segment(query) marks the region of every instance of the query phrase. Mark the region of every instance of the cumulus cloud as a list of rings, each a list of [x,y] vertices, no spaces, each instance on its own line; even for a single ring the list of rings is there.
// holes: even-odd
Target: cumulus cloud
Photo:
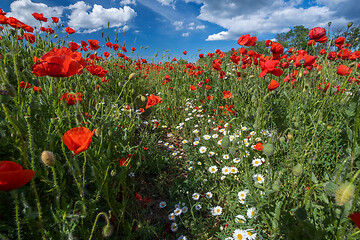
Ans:
[[[136,5],[136,0],[121,0],[120,5]]]
[[[174,9],[175,5],[175,1],[173,0],[156,0],[163,5],[168,6],[172,6]]]
[[[44,14],[44,17],[48,18],[48,22],[51,23],[51,17],[60,17],[60,22],[65,13],[70,13],[67,17],[69,21],[66,25],[67,25],[79,32],[85,32],[87,33],[97,31],[103,28],[108,28],[108,22],[110,22],[110,27],[115,28],[124,29],[129,28],[127,23],[138,14],[130,7],[125,5],[123,8],[109,8],[107,9],[100,5],[96,4],[92,6],[83,1],[79,1],[74,4],[67,6],[60,6],[50,7],[43,3],[35,3],[30,0],[16,0],[10,4],[10,11],[8,15],[16,18],[31,26],[39,26],[39,22],[31,14],[35,12]],[[124,0],[128,2],[136,2],[133,0]]]
[[[182,33],[182,36],[185,37],[189,37],[190,33],[188,32],[184,33]]]
[[[176,30],[181,30],[183,27],[183,23],[184,25],[183,21],[177,21],[173,22],[173,24],[174,25]]]
[[[44,17],[48,18],[48,23],[52,22],[51,17],[59,17],[61,22],[61,17],[65,9],[66,8],[61,6],[55,7],[50,7],[43,3],[34,3],[30,0],[18,0],[13,2],[10,5],[10,12],[8,12],[7,16],[11,16],[16,18],[25,23],[32,26],[39,26],[39,21],[35,19],[31,14],[35,12],[44,14]]]
[[[251,34],[256,35],[266,33],[277,33],[287,31],[294,25],[303,25],[308,28],[319,27],[325,27],[329,21],[339,25],[346,25],[349,19],[360,19],[358,12],[360,11],[360,6],[351,7],[358,4],[353,0],[317,0],[317,5],[312,4],[307,6],[303,5],[303,1],[299,0],[294,1],[276,0],[272,1],[264,0],[252,1],[254,0],[225,0],[221,1],[217,0],[185,0],[185,2],[194,2],[201,5],[200,14],[197,18],[201,20],[216,24],[227,30],[212,34],[208,36],[207,41],[237,39],[244,34]],[[339,11],[339,7],[344,10]]]
[[[112,8],[106,9],[101,6],[96,4],[92,7],[84,2],[80,1],[68,7],[71,11],[68,24],[72,27],[82,32],[94,32],[107,27],[110,21],[110,27],[120,27],[124,26],[127,22],[136,16],[137,14],[132,8],[128,6],[124,6],[123,8]]]

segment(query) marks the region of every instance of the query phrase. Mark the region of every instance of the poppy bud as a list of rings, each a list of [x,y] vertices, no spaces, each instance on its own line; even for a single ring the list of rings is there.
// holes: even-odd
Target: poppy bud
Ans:
[[[330,27],[332,23],[333,22],[328,22],[328,26]]]
[[[142,95],[141,97],[141,101],[144,102],[148,99],[146,97]]]
[[[113,178],[116,174],[116,171],[114,170],[113,169],[110,173],[110,174]]]
[[[285,141],[285,137],[281,136],[283,137],[280,137],[279,141],[282,143],[286,142]]]
[[[295,177],[300,177],[303,173],[303,169],[302,165],[298,163],[299,164],[295,165],[292,169],[292,172]]]
[[[344,183],[338,187],[335,193],[335,200],[338,205],[341,206],[349,202],[350,202],[354,195],[355,190],[355,186],[351,183],[347,182],[348,183]]]
[[[48,151],[47,152],[46,150],[42,152],[41,156],[41,160],[46,166],[50,166],[50,167],[55,165],[55,161],[56,161],[54,154],[52,152]]]
[[[324,190],[327,195],[330,196],[335,196],[336,191],[338,187],[338,185],[333,182],[327,182],[324,186]]]
[[[274,145],[270,143],[266,143],[267,144],[264,144],[263,148],[263,152],[266,156],[270,157],[269,156],[273,155],[274,151]]]
[[[101,129],[99,128],[98,127],[95,131],[95,136],[98,137],[99,137],[101,133]]]
[[[287,136],[288,140],[290,140],[294,137],[293,136],[292,134],[288,134]]]
[[[353,24],[353,22],[349,22],[348,24],[348,28],[350,28]]]
[[[131,73],[128,78],[130,80],[137,77],[136,73]]]
[[[113,232],[113,230],[114,230],[112,225],[108,224],[107,225],[106,224],[102,230],[102,234],[104,238],[107,238],[111,236]]]
[[[54,38],[58,38],[59,37],[56,33],[54,36]]]

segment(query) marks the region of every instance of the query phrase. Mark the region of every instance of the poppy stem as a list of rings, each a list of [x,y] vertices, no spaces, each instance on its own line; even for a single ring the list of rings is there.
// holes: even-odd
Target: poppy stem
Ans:
[[[17,193],[14,192],[16,191],[11,191],[12,196],[14,197],[15,207],[15,215],[17,227],[17,231],[18,239],[21,240],[21,236],[19,214],[19,210],[18,197]]]
[[[51,166],[51,169],[53,174],[53,178],[54,184],[56,191],[56,196],[55,200],[57,208],[60,209],[60,197],[61,193],[58,185],[57,180],[55,168],[54,166]]]
[[[104,217],[106,221],[108,226],[110,224],[109,219],[106,213],[105,212],[101,212],[99,213],[98,213],[94,222],[92,229],[91,234],[89,238],[89,240],[91,240],[96,226],[98,220],[100,216],[104,216]]]

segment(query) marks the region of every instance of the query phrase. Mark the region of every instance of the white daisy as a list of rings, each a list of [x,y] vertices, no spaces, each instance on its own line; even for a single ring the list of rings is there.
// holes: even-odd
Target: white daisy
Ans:
[[[254,159],[253,158],[252,165],[255,167],[262,165],[262,163],[261,159],[256,159],[258,158]]]
[[[187,169],[190,171],[194,170],[193,169],[193,166],[191,166]]]
[[[253,176],[253,180],[258,183],[261,184],[265,181],[263,180],[265,180],[263,175],[259,174],[254,174]]]
[[[231,167],[230,170],[231,173],[234,174],[238,173],[238,169],[235,167]]]
[[[182,142],[183,144],[187,144],[189,142],[187,140],[183,140]]]
[[[210,157],[212,156],[215,155],[215,152],[211,151],[208,153],[209,158]]]
[[[221,178],[219,179],[223,180],[227,177],[225,176],[221,176]]]
[[[182,213],[186,213],[188,211],[188,207],[184,206],[182,208]]]
[[[222,145],[222,139],[217,142],[218,145]]]
[[[246,220],[245,216],[239,214],[239,215],[236,216],[236,222],[238,223],[242,223],[246,222]]]
[[[199,144],[199,141],[194,141],[193,144],[195,146]]]
[[[177,240],[187,240],[187,237],[182,235],[180,236],[179,236]]]
[[[176,208],[174,209],[179,208],[180,208],[180,204],[176,204],[174,207]]]
[[[244,204],[246,203],[246,199],[245,198],[243,199],[239,199],[239,203]]]
[[[253,229],[247,229],[246,231],[248,235],[247,239],[249,240],[253,240],[257,239],[257,235],[254,231],[253,233]]]
[[[213,133],[212,138],[217,139],[218,138],[218,134],[214,134]]]
[[[246,231],[245,230],[237,229],[236,229],[233,234],[233,238],[236,240],[243,240],[247,239],[248,235]]]
[[[199,152],[201,153],[205,153],[207,149],[205,146],[203,146],[199,148]]]
[[[182,212],[182,209],[180,208],[176,208],[174,211],[175,216],[179,216]]]
[[[256,209],[253,207],[249,208],[247,211],[247,215],[249,219],[250,217],[250,219],[255,217],[256,215]]]
[[[212,137],[209,135],[205,135],[202,137],[206,140],[208,140]]]
[[[209,172],[212,173],[216,173],[218,170],[217,166],[212,166],[209,168]]]
[[[256,138],[255,139],[256,143],[257,142],[261,141],[261,139],[262,138],[258,137]]]
[[[171,220],[175,220],[175,214],[174,213],[170,213],[168,216],[168,219]]]
[[[200,194],[196,193],[195,192],[192,196],[193,199],[195,200],[199,200],[200,196]]]
[[[198,129],[194,129],[192,132],[195,134],[199,133],[199,130]]]
[[[236,138],[235,137],[234,135],[230,135],[229,138],[230,141],[232,141]]]
[[[245,191],[240,191],[238,194],[238,198],[241,199],[245,199],[247,194],[247,192]]]
[[[205,195],[205,196],[207,199],[211,199],[213,195],[211,192],[207,192]]]
[[[246,128],[245,126],[241,128],[242,131],[246,131],[247,130],[247,126]]]
[[[175,232],[176,231],[178,230],[178,225],[176,223],[172,223],[171,226],[171,231]]]
[[[225,159],[225,160],[229,159],[229,155],[228,154],[224,154],[226,155],[223,155],[223,159]]]
[[[222,211],[222,207],[218,206],[217,206],[211,209],[211,211],[212,215],[215,216],[221,215]]]
[[[201,209],[201,205],[200,204],[196,204],[195,207],[196,210],[200,210]]]
[[[230,173],[230,168],[228,167],[223,167],[222,170],[222,174],[227,175]]]
[[[135,178],[135,174],[132,172],[130,172],[129,175],[129,177],[133,178],[134,176]]]
[[[234,158],[233,161],[235,163],[239,163],[240,162],[240,158]]]
[[[166,207],[166,203],[167,202],[164,201],[160,202],[159,207],[161,208],[165,208]]]

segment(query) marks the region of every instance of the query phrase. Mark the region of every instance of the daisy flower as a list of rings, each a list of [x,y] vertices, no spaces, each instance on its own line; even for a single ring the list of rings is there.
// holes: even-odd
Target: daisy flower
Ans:
[[[261,141],[261,139],[262,138],[258,137],[256,138],[255,139],[256,143],[257,142]]]
[[[211,199],[213,195],[211,192],[207,192],[205,195],[205,196],[207,199]]]
[[[242,223],[246,222],[246,220],[245,216],[239,214],[239,215],[236,216],[236,222],[238,223]]]
[[[257,132],[254,131],[250,132],[250,136],[251,134],[252,136],[256,134],[256,133]]]
[[[208,153],[209,158],[210,157],[212,156],[215,155],[215,152],[211,151]]]
[[[194,129],[192,132],[195,134],[199,133],[199,130],[198,129]]]
[[[172,223],[171,226],[171,231],[176,232],[178,229],[178,225],[176,223]]]
[[[222,145],[222,139],[217,142],[218,145]]]
[[[246,231],[245,230],[237,229],[236,229],[233,234],[233,238],[236,239],[240,240],[245,239],[243,240],[247,239],[248,235]]]
[[[175,220],[175,214],[174,213],[170,213],[168,216],[168,219],[171,220]]]
[[[193,144],[195,146],[199,144],[199,141],[194,141]]]
[[[135,178],[135,174],[132,172],[130,172],[129,175],[129,177],[133,178],[134,176]]]
[[[261,159],[255,159],[252,161],[252,165],[255,167],[262,165],[262,163]]]
[[[247,192],[245,191],[240,191],[238,194],[238,198],[241,199],[245,199],[247,194]]]
[[[247,229],[246,231],[248,235],[247,239],[249,240],[253,240],[257,239],[257,235],[254,231],[253,233],[253,229]]]
[[[222,174],[227,175],[230,173],[230,168],[228,167],[223,167],[222,170]]]
[[[223,180],[227,177],[225,176],[221,176],[221,178],[219,179]]]
[[[199,148],[199,152],[201,153],[205,153],[207,149],[205,146],[203,146]]]
[[[193,199],[195,200],[199,200],[200,196],[200,194],[196,193],[195,192],[192,196]]]
[[[176,204],[174,207],[176,208],[174,209],[179,208],[180,208],[180,204]]]
[[[160,202],[159,207],[161,208],[165,208],[166,207],[166,203],[167,202],[164,201]]]
[[[209,172],[212,173],[216,173],[218,170],[217,166],[212,166],[209,168]]]
[[[167,136],[168,137],[173,137],[173,134],[172,133],[168,133]]]
[[[182,209],[180,208],[176,208],[174,211],[175,216],[179,216],[182,212]]]
[[[200,161],[196,163],[200,166],[202,165],[202,162],[201,163]]]
[[[187,169],[190,171],[194,170],[193,169],[193,166],[191,166]]]
[[[239,163],[240,162],[240,158],[234,158],[233,161],[235,163]]]
[[[255,217],[256,215],[256,210],[253,206],[251,209],[250,207],[247,211],[247,215],[249,219],[250,217],[250,219]]]
[[[246,131],[247,130],[247,126],[246,128],[245,126],[241,128],[242,131]]]
[[[225,159],[225,160],[229,159],[229,155],[228,154],[224,154],[226,155],[223,155],[223,159]]]
[[[245,198],[243,199],[239,199],[239,203],[244,204],[246,203],[246,199]]]
[[[201,209],[201,205],[200,204],[196,204],[195,207],[196,210],[200,210]]]
[[[222,211],[222,207],[218,206],[217,206],[211,209],[211,211],[212,215],[215,216],[221,215]]]
[[[265,180],[263,175],[259,174],[254,174],[253,177],[254,181],[260,184],[262,184],[264,181]]]
[[[208,140],[212,137],[209,135],[205,135],[202,137],[206,140]]]
[[[188,207],[184,206],[182,208],[182,213],[186,213],[188,211]]]
[[[235,137],[234,135],[230,135],[229,138],[230,141],[232,141],[236,138]]]
[[[179,236],[177,240],[187,240],[187,237],[183,235]]]
[[[218,134],[213,134],[212,137],[213,138],[215,139],[218,138]]]
[[[182,142],[183,144],[187,144],[189,142],[187,140],[183,140]]]
[[[231,167],[230,170],[231,173],[234,174],[238,173],[238,169],[235,167]]]

